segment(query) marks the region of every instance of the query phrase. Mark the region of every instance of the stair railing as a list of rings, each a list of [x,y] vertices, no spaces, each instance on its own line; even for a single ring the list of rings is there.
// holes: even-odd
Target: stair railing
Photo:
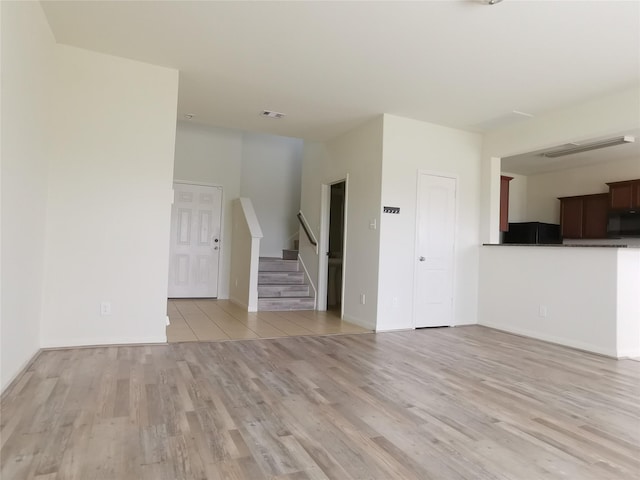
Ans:
[[[317,246],[318,242],[317,241],[313,235],[313,233],[310,228],[307,221],[302,212],[303,211],[299,211],[297,215],[297,217],[309,241],[313,246]]]

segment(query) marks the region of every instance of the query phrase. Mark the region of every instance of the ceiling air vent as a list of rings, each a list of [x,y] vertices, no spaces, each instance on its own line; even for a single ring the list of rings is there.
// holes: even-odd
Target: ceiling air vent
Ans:
[[[261,116],[276,119],[280,119],[286,116],[286,114],[278,112],[272,111],[264,110],[261,112]]]

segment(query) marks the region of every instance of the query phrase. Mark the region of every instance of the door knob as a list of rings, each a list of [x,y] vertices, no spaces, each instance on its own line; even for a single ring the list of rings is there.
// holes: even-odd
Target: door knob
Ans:
[[[427,259],[423,256],[420,256],[419,259],[420,262],[423,262]]]

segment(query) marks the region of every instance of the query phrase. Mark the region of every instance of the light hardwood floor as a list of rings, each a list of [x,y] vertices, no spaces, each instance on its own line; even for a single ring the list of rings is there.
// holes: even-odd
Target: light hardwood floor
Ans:
[[[168,301],[168,315],[171,323],[167,328],[168,342],[203,341],[260,338],[272,338],[290,336],[369,332],[371,331],[341,320],[335,312],[302,311],[272,312],[268,311],[249,313],[227,300],[217,300],[173,299]]]
[[[476,326],[376,334],[295,337],[227,342],[179,343],[155,346],[130,346],[44,351],[2,399],[0,479],[4,480],[103,479],[117,480],[234,479],[347,479],[530,480],[545,479],[608,480],[637,479],[640,472],[640,362],[613,360]]]

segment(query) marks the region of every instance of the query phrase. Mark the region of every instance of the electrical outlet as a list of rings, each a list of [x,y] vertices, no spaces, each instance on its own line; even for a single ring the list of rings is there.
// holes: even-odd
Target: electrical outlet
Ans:
[[[100,307],[100,314],[103,316],[111,315],[111,303],[109,302],[101,302]]]
[[[548,317],[548,310],[546,305],[541,305],[543,304],[539,305],[539,317],[546,318]]]
[[[360,296],[360,302],[363,306],[366,302],[366,298],[364,293],[361,293]]]

